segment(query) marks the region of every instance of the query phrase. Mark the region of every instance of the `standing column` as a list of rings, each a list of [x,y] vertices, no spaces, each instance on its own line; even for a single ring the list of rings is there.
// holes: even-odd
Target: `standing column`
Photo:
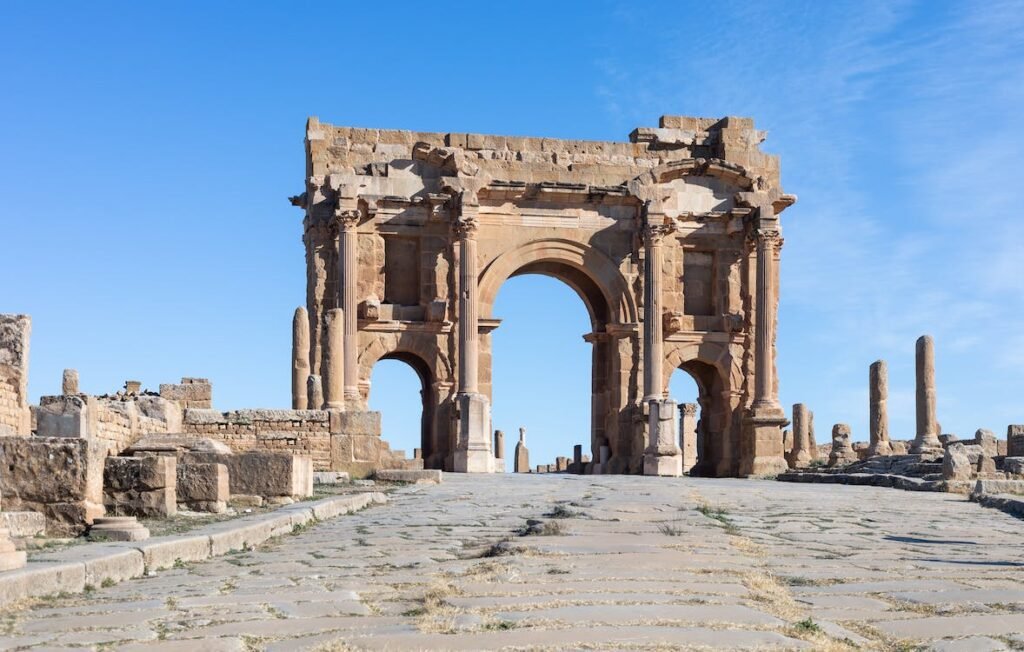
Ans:
[[[757,272],[756,277],[756,322],[755,345],[755,392],[754,409],[781,410],[775,392],[775,373],[773,355],[775,336],[777,290],[775,286],[775,252],[780,240],[778,232],[771,230],[759,230],[756,235]]]
[[[309,324],[308,313],[304,307],[300,307],[295,310],[293,320],[292,365],[292,409],[297,410],[307,409],[308,405],[307,384],[307,379],[309,375]],[[318,405],[311,409],[319,409]]]
[[[781,244],[781,236],[770,193],[742,193],[747,195],[744,199],[757,210],[749,232],[756,254],[754,358],[754,398],[746,420],[744,438],[742,443],[739,471],[741,475],[769,475],[786,471],[787,464],[783,454],[782,427],[787,420],[777,398],[774,363],[776,311],[778,298],[776,256]]]
[[[340,410],[344,408],[344,385],[343,362],[345,345],[343,337],[343,326],[344,318],[342,310],[336,308],[328,311],[326,317],[327,344],[324,368],[325,373],[323,379],[324,405],[326,409]]]
[[[357,228],[360,216],[359,210],[337,210],[336,215],[339,236],[338,257],[338,305],[343,311],[344,326],[343,330],[344,344],[343,375],[344,399],[345,403],[351,406],[357,405],[360,399],[358,387],[358,343],[357,298],[358,264],[357,244],[358,234]]]
[[[869,417],[870,437],[868,453],[869,457],[892,455],[892,450],[888,428],[887,401],[887,365],[885,361],[880,360],[871,364],[869,374]]]
[[[649,215],[644,229],[645,251],[644,355],[644,406],[647,411],[649,444],[644,454],[643,475],[682,476],[682,455],[677,443],[676,425],[677,421],[675,402],[664,397],[663,372],[663,336],[661,294],[661,279],[663,263],[663,239],[675,230],[675,223],[664,215]]]
[[[793,447],[789,459],[789,468],[807,468],[815,458],[812,453],[811,414],[804,403],[793,404],[792,413],[793,435]]]
[[[698,462],[697,445],[697,417],[698,405],[694,403],[683,403],[678,406],[680,414],[679,429],[680,446],[683,457],[683,473],[689,472]]]
[[[455,232],[458,237],[460,274],[459,301],[459,391],[456,397],[458,413],[458,437],[454,460],[454,472],[494,472],[496,463],[491,450],[489,399],[478,392],[479,341],[477,293],[478,282],[476,233],[478,226],[475,206],[467,206],[464,197],[460,215],[455,224]]]
[[[938,437],[938,426],[936,412],[936,400],[934,358],[934,342],[930,336],[925,335],[918,339],[916,345],[916,435],[909,452],[913,454],[931,455],[941,453],[943,449]]]

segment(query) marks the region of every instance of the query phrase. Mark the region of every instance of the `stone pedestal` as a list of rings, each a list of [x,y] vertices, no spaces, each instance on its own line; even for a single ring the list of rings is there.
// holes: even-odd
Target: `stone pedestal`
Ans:
[[[17,551],[10,537],[8,528],[0,528],[0,572],[24,567],[27,561],[25,551]]]
[[[682,475],[682,452],[677,445],[676,418],[676,403],[670,399],[650,399],[647,404],[648,410],[648,429],[650,446],[645,450],[643,475],[669,476],[677,477]]]
[[[88,535],[90,539],[103,539],[111,541],[140,541],[148,539],[150,535],[149,530],[134,517],[101,517],[94,520]]]
[[[828,467],[840,466],[844,466],[858,461],[859,459],[851,444],[851,430],[849,425],[845,424],[835,424],[832,431],[832,446],[828,463]]]
[[[459,446],[454,455],[454,471],[472,473],[493,473],[495,466],[489,443],[490,425],[489,402],[486,396],[478,393],[461,393],[456,396],[459,414],[458,426],[459,430],[458,438]]]
[[[782,427],[788,422],[781,410],[759,410],[754,408],[744,421],[744,433],[748,448],[744,451],[740,461],[740,468],[739,472],[741,476],[752,476],[775,475],[786,471],[788,466],[783,455]]]

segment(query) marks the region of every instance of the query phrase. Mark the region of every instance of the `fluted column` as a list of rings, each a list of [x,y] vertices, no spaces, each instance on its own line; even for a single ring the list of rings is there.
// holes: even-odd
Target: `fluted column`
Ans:
[[[776,251],[781,239],[777,230],[758,230],[756,234],[756,259],[757,263],[756,284],[755,376],[755,393],[754,408],[782,411],[777,400],[773,354],[774,347],[777,298],[775,260]]]
[[[675,230],[675,221],[662,215],[649,215],[644,230],[645,257],[644,350],[644,408],[647,412],[648,422],[648,445],[644,453],[643,475],[682,476],[682,453],[677,444],[677,419],[675,402],[664,397],[663,365],[664,361],[661,291],[661,281],[663,262],[663,239]]]
[[[476,393],[478,389],[479,338],[477,294],[477,272],[476,268],[477,246],[476,237],[477,223],[476,219],[464,219],[457,224],[456,231],[459,238],[460,256],[459,333],[459,390],[464,393]]]
[[[754,315],[754,375],[753,400],[745,421],[744,437],[741,445],[739,475],[769,475],[785,471],[787,466],[783,451],[782,427],[787,421],[778,399],[775,372],[775,359],[776,317],[778,298],[776,256],[783,242],[773,203],[778,194],[772,192],[739,193],[739,201],[755,209],[748,224],[748,242],[754,249],[755,281],[753,292]]]
[[[454,457],[454,472],[494,472],[497,464],[492,452],[490,432],[490,409],[488,397],[478,392],[479,349],[477,245],[476,236],[478,225],[475,205],[469,205],[464,197],[459,209],[460,213],[454,224],[455,233],[458,239],[459,251],[459,388],[456,398],[458,414],[458,432],[457,445]]]
[[[307,311],[304,307],[300,307],[295,310],[293,318],[292,367],[292,409],[299,410],[308,408],[307,379],[310,371],[309,362],[310,343],[309,334],[309,320]],[[319,409],[319,406],[312,406],[312,409]]]
[[[357,228],[360,216],[359,210],[338,210],[335,214],[339,237],[338,250],[338,306],[343,310],[343,336],[344,342],[343,365],[343,374],[344,399],[346,403],[360,401],[358,386],[358,343],[357,298],[358,264],[357,244],[358,234]]]

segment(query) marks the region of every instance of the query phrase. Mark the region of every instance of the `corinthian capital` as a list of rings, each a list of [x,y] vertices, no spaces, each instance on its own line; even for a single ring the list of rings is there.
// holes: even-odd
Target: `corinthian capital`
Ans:
[[[355,228],[358,224],[361,215],[359,209],[343,209],[339,208],[334,211],[334,221],[337,228],[341,230],[345,230]]]
[[[645,242],[650,245],[659,245],[663,242],[664,238],[672,233],[676,230],[676,225],[674,221],[666,217],[663,222],[654,222],[648,221],[644,226],[643,231]]]
[[[452,222],[452,227],[457,237],[461,239],[474,237],[479,227],[479,221],[475,215],[466,215],[464,214]]]

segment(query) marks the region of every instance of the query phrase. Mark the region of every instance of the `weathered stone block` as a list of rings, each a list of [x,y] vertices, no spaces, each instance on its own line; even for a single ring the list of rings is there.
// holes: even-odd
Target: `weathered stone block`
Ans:
[[[224,464],[228,469],[230,493],[258,495],[267,498],[277,496],[306,497],[312,494],[313,477],[312,458],[305,456],[294,455],[284,452],[250,451],[238,454],[228,455],[212,453],[191,452],[183,454],[181,463],[215,463]]]
[[[71,437],[86,438],[97,431],[97,403],[94,397],[79,395],[41,396],[39,407],[36,412],[36,434],[40,437]]]
[[[1003,461],[1003,469],[1006,473],[1017,476],[1024,476],[1024,457],[1006,457]]]
[[[954,442],[947,447],[944,453],[942,474],[944,480],[965,481],[971,479],[975,471],[975,465],[972,464],[964,445],[958,442]]]
[[[176,488],[176,459],[172,456],[155,456],[137,457],[110,457],[106,459],[104,475],[104,504],[110,514],[123,516],[164,517],[174,515],[177,511]]]
[[[217,513],[225,511],[230,495],[229,477],[227,465],[218,463],[182,463],[177,466],[177,501],[196,511],[207,511]]]
[[[49,533],[56,535],[79,534],[97,516],[103,516],[103,472],[106,447],[100,442],[74,438],[0,437],[0,458],[3,462],[3,469],[0,473],[0,491],[5,509],[35,511],[46,515]]]
[[[995,457],[999,455],[998,444],[998,440],[996,436],[992,431],[985,429],[978,429],[975,434],[975,444],[981,446],[985,453],[989,457]]]
[[[369,411],[331,411],[330,418],[330,434],[343,434],[353,436],[380,436],[381,430],[381,412]]]
[[[8,529],[12,537],[21,538],[29,538],[44,535],[46,530],[46,517],[41,513],[30,511],[6,511],[0,511],[0,529],[4,528]]]
[[[27,315],[4,314],[0,316],[0,435],[27,436],[31,434],[31,412],[28,402],[29,342],[31,330],[31,320]]]
[[[1007,446],[1005,454],[1009,457],[1024,457],[1024,424],[1010,424],[1007,429]]]
[[[372,462],[377,463],[380,459],[381,440],[375,436],[351,436],[354,461]]]

